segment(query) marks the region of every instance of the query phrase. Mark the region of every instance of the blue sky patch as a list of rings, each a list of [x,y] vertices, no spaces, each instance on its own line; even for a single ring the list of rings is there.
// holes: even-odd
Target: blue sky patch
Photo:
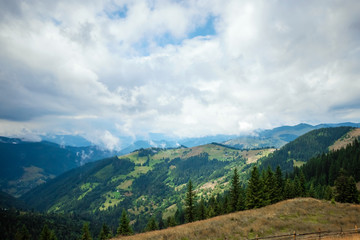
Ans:
[[[192,32],[189,34],[189,38],[193,38],[195,37],[202,36],[215,35],[216,33],[215,27],[214,25],[214,21],[217,19],[213,16],[209,16],[205,24],[198,27]]]
[[[125,6],[120,7],[115,11],[110,12],[106,12],[106,16],[107,15],[109,19],[113,19],[126,18],[128,10],[128,9],[127,5],[123,5]]]

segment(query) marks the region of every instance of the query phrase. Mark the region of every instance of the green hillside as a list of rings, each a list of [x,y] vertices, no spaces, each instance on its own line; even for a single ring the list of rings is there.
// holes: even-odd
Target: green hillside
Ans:
[[[283,146],[282,148],[266,157],[261,159],[262,165],[265,169],[268,165],[275,169],[278,164],[281,167],[283,171],[291,172],[294,166],[298,167],[313,157],[325,153],[329,151],[329,147],[333,145],[338,139],[340,139],[355,128],[349,127],[338,127],[334,128],[325,128],[314,130],[303,135],[297,138],[293,141]]]
[[[177,209],[176,205],[182,202],[185,192],[185,186],[191,177],[197,189],[197,195],[202,196],[206,199],[214,194],[223,192],[228,189],[228,184],[233,167],[238,167],[243,183],[247,178],[248,170],[252,162],[274,151],[274,149],[269,149],[249,151],[233,149],[217,144],[211,144],[191,148],[163,149],[152,148],[148,149],[141,149],[130,154],[116,158],[110,158],[95,162],[70,171],[24,195],[21,199],[25,201],[30,207],[44,211],[58,213],[70,213],[93,214],[100,219],[113,219],[115,226],[123,208],[128,209],[130,214],[144,218],[154,214],[163,214],[164,219],[167,215],[173,215]],[[139,219],[138,224],[147,224],[143,223]]]

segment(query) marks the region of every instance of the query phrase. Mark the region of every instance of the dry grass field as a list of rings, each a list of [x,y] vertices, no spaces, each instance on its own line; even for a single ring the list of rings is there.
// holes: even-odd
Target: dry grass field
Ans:
[[[346,204],[331,204],[330,202],[318,200],[310,198],[299,198],[297,199],[287,200],[273,205],[258,209],[239,212],[221,216],[206,220],[200,221],[162,230],[139,234],[127,237],[119,237],[114,239],[135,240],[155,240],[159,239],[174,240],[227,239],[250,239],[257,236],[261,237],[288,234],[295,232],[300,234],[305,233],[321,231],[337,231],[351,229],[356,225],[360,226],[360,205]],[[350,237],[341,239],[349,240],[360,239]],[[329,240],[338,238],[326,238]]]

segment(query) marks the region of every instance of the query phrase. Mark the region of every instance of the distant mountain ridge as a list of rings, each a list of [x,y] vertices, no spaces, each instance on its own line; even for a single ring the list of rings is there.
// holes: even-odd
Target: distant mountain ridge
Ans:
[[[29,142],[14,138],[0,137],[0,189],[14,196],[20,196],[29,190],[71,169],[92,161],[105,158],[116,154],[109,151],[100,149],[94,146],[84,147],[74,147],[64,146],[54,143],[45,141],[39,142]]]
[[[294,140],[298,137],[313,130],[318,129],[324,128],[345,127],[353,127],[358,128],[360,127],[360,123],[343,122],[344,123],[312,125],[303,123],[293,126],[283,126],[279,127],[269,130],[263,130],[257,131],[257,135],[253,136],[243,136],[229,140],[224,142],[224,144],[242,149],[262,148],[267,147],[272,147],[279,148],[290,142]]]

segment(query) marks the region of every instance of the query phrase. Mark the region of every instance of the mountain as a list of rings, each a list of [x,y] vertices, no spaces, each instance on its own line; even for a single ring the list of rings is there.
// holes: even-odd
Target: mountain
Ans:
[[[71,169],[92,161],[104,158],[116,154],[109,151],[100,149],[94,146],[86,147],[72,147],[64,146],[49,142],[44,141],[40,142],[28,142],[20,139],[0,137],[0,189],[16,197],[20,196],[29,190]]]
[[[313,130],[324,128],[334,127],[334,128],[343,126],[346,127],[352,127],[359,128],[360,124],[356,123],[344,122],[346,123],[330,124],[320,124],[315,126],[307,124],[302,123],[294,126],[283,126],[279,127],[269,130],[260,130],[256,131],[255,135],[251,136],[241,136],[224,142],[224,144],[235,147],[241,149],[250,149],[257,148],[272,147],[279,148],[290,142],[294,140],[298,137]]]
[[[312,158],[324,153],[328,152],[333,144],[337,141],[341,141],[341,139],[346,139],[346,135],[353,134],[350,132],[359,132],[358,128],[348,127],[332,127],[328,128],[324,128],[313,130],[297,138],[293,141],[285,145],[277,151],[262,159],[261,160],[263,167],[271,166],[274,170],[278,164],[284,171],[291,172],[294,166],[300,166],[307,161]]]
[[[42,141],[46,141],[55,143],[59,145],[65,146],[82,147],[92,146],[93,145],[91,142],[84,138],[78,135],[42,135],[40,136],[42,140]]]
[[[190,178],[197,188],[198,194],[208,199],[211,194],[221,193],[230,188],[228,184],[233,167],[237,167],[241,173],[240,177],[244,183],[247,178],[247,173],[252,163],[274,151],[274,149],[253,150],[249,151],[233,149],[217,144],[209,144],[191,148],[184,148],[166,149],[156,148],[142,149],[120,157],[114,157],[86,164],[82,167],[71,170],[23,195],[21,199],[31,207],[42,211],[53,212],[68,212],[94,214],[100,219],[111,219],[109,224],[116,226],[120,215],[123,208],[128,209],[134,218],[138,218],[134,227],[138,230],[142,230],[149,216],[159,214],[165,216],[174,214],[177,208],[177,204],[181,203],[186,190],[185,187]]]

